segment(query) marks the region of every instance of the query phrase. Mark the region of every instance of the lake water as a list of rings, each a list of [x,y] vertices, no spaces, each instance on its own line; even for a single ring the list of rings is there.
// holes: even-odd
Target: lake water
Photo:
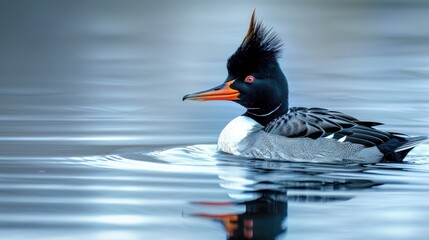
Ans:
[[[267,3],[252,1],[158,1],[154,4],[142,1],[0,1],[0,233],[3,239],[384,239],[429,239],[429,143],[423,144],[411,152],[403,164],[349,165],[332,165],[244,159],[216,152],[216,141],[221,129],[233,118],[243,113],[243,108],[231,102],[181,102],[182,95],[217,85],[226,78],[226,60],[239,45],[246,31],[252,10],[256,7],[258,17],[277,31],[286,44],[280,63],[289,81],[291,106],[321,107],[344,112],[360,119],[387,123],[381,129],[405,133],[413,136],[429,134],[429,32],[429,1],[271,1]]]

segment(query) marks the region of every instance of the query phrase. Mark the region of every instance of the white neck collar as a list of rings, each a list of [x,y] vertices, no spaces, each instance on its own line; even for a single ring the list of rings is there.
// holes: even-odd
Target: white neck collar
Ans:
[[[249,111],[246,113],[248,113],[255,116],[259,117],[263,117],[271,115],[273,113],[279,109],[282,105],[282,103],[279,105],[273,110],[268,113],[264,114],[256,114]]]

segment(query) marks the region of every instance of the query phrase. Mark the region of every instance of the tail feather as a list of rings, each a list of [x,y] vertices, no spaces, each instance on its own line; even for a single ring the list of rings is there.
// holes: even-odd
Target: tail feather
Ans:
[[[429,138],[427,136],[411,137],[403,137],[398,134],[391,134],[395,137],[387,142],[377,146],[379,150],[383,153],[384,157],[383,156],[382,162],[402,162],[403,160],[410,151],[419,144],[423,142]]]
[[[398,153],[406,150],[410,150],[428,139],[428,137],[426,136],[421,136],[417,137],[413,137],[404,139],[406,140],[404,144],[400,145],[399,147],[394,150],[394,152]]]

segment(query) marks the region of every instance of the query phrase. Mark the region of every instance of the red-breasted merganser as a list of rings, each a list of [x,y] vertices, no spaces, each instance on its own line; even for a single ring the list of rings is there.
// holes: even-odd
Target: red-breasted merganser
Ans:
[[[340,112],[319,108],[308,108],[300,107],[288,108],[288,84],[277,60],[282,44],[277,35],[271,29],[267,29],[262,23],[255,20],[255,10],[252,15],[248,31],[240,46],[227,62],[228,75],[226,80],[223,84],[208,90],[186,95],[182,99],[202,101],[217,100],[230,100],[238,103],[248,109],[244,114],[232,120],[221,132],[218,142],[218,150],[235,155],[261,159],[295,160],[325,162],[348,162],[373,163],[381,161],[392,162],[401,162],[409,151],[418,144],[426,140],[426,136],[414,137],[410,138],[403,134],[378,130],[372,127],[382,124],[377,122],[362,121]]]

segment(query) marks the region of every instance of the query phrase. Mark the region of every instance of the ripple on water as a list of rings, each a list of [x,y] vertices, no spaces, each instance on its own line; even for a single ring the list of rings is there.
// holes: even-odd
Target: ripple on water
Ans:
[[[353,206],[364,201],[377,211],[380,203],[373,197],[375,193],[391,200],[387,202],[393,208],[398,206],[394,204],[405,199],[420,199],[413,205],[423,207],[428,205],[420,200],[426,198],[429,187],[427,181],[429,150],[428,145],[423,145],[410,153],[405,164],[347,165],[311,163],[247,159],[217,152],[215,145],[208,144],[159,149],[130,148],[117,150],[111,154],[80,157],[47,159],[43,172],[38,168],[27,168],[26,172],[21,171],[0,173],[0,186],[3,190],[0,200],[2,211],[0,215],[0,226],[8,226],[12,228],[41,229],[79,229],[83,233],[89,229],[102,229],[119,230],[128,229],[127,233],[139,236],[160,236],[167,226],[177,230],[177,223],[191,227],[212,228],[214,219],[217,224],[229,221],[246,221],[250,219],[270,222],[282,232],[287,230],[283,223],[287,217],[288,206],[310,216],[323,204],[327,210],[332,208],[333,214],[342,214],[335,206]],[[16,166],[29,165],[36,159],[22,159],[18,162],[11,160]],[[323,225],[323,221],[314,220],[314,224]],[[360,220],[364,221],[367,215],[363,214]],[[301,221],[292,217],[288,221]],[[416,213],[413,209],[408,214]],[[340,220],[334,224],[341,224]]]
[[[116,154],[79,157],[71,158],[75,161],[79,161],[84,164],[99,167],[130,170],[142,170],[160,172],[171,172],[216,174],[218,172],[216,166],[216,149],[214,145],[197,145],[188,147],[174,148],[165,150],[145,151],[138,149],[132,149],[120,150],[120,153]]]
[[[107,155],[99,155],[80,157],[73,157],[69,159],[74,163],[79,162],[88,165],[100,167],[133,170],[143,170],[167,172],[200,172],[216,174],[221,172],[229,167],[240,167],[249,170],[261,169],[270,170],[281,170],[285,171],[292,170],[296,172],[354,172],[361,170],[363,166],[373,169],[411,169],[417,171],[422,170],[426,172],[427,163],[429,163],[429,144],[423,144],[417,147],[410,152],[404,162],[413,164],[387,164],[365,165],[352,163],[348,164],[318,163],[286,161],[278,160],[265,160],[251,159],[227,154],[217,151],[216,144],[200,144],[194,145],[164,149],[148,149],[130,148],[117,150],[115,153]]]

